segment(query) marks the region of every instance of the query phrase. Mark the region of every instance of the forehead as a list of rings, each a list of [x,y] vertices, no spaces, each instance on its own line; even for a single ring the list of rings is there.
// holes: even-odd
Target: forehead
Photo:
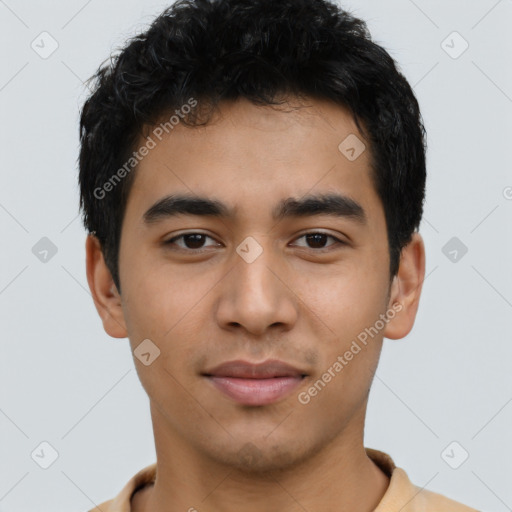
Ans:
[[[257,106],[246,100],[223,102],[206,125],[190,127],[182,123],[168,124],[166,131],[156,126],[146,132],[153,141],[152,148],[137,165],[126,211],[136,209],[139,217],[154,203],[167,194],[176,193],[219,199],[234,209],[239,217],[268,215],[270,219],[277,203],[285,197],[301,197],[307,194],[322,194],[338,192],[364,205],[369,214],[379,215],[380,202],[376,196],[370,170],[370,151],[348,110],[329,101],[309,99],[300,103],[293,101],[282,106]],[[147,139],[140,139],[139,144],[144,144]]]

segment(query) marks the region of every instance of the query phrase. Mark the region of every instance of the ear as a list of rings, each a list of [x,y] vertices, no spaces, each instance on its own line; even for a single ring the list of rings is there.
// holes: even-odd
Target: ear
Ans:
[[[384,337],[391,339],[400,339],[406,336],[411,330],[414,324],[425,274],[425,250],[423,240],[420,234],[416,232],[412,235],[410,243],[402,249],[399,268],[397,275],[395,275],[391,286],[388,310],[393,310],[396,312],[393,317],[389,316],[389,320],[384,331]]]
[[[94,235],[88,235],[86,241],[86,270],[88,283],[94,302],[96,308],[102,320],[104,329],[109,335],[115,338],[123,338],[127,337],[127,331],[122,308],[120,295],[115,285],[110,272],[105,262],[100,242]]]

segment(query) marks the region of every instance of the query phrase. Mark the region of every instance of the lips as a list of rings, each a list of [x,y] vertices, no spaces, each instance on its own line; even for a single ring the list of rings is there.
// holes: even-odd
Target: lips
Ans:
[[[201,374],[219,391],[229,398],[242,405],[262,406],[276,402],[284,398],[300,385],[307,372],[278,360],[268,360],[262,363],[252,363],[240,360],[225,362]]]
[[[231,377],[235,378],[254,379],[262,379],[280,377],[294,377],[307,375],[305,372],[279,360],[270,360],[260,363],[252,363],[241,360],[236,360],[220,364],[212,369],[206,371],[203,375],[210,376]]]

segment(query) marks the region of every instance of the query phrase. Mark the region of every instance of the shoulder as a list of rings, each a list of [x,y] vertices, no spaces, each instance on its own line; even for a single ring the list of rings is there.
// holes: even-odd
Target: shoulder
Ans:
[[[384,473],[391,477],[388,488],[380,503],[374,512],[389,512],[393,511],[408,512],[479,512],[478,510],[440,494],[426,489],[413,484],[404,469],[396,466],[392,458],[387,453],[371,449],[367,449],[368,456],[379,466]]]
[[[112,499],[103,502],[87,512],[134,512],[140,508],[132,508],[132,506],[137,507],[145,503],[149,489],[155,481],[156,477],[156,463],[152,463],[139,471],[131,477],[119,493]],[[134,503],[131,501],[134,497]]]
[[[416,487],[418,493],[416,496],[418,508],[427,512],[479,512],[478,510],[440,494],[418,487]]]

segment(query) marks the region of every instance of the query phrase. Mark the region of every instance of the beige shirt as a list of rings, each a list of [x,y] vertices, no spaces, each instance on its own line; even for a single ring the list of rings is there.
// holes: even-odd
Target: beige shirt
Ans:
[[[374,512],[480,512],[474,509],[436,493],[423,489],[412,484],[404,470],[396,466],[388,454],[371,448],[365,448],[368,457],[378,465],[391,479],[387,490]],[[131,499],[135,492],[147,484],[154,483],[156,474],[156,462],[141,470],[131,478],[120,492],[114,499],[104,502],[88,512],[131,512]]]

